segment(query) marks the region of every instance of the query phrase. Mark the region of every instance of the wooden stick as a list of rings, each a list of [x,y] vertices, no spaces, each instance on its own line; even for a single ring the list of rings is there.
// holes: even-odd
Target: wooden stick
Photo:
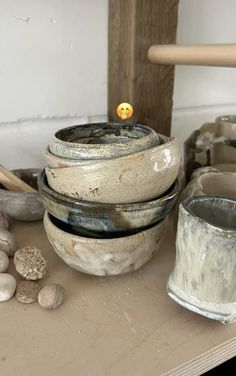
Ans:
[[[9,190],[13,191],[24,192],[37,192],[36,190],[26,183],[21,179],[15,175],[10,171],[6,168],[4,166],[0,165],[0,182],[3,186]]]
[[[148,57],[151,63],[158,64],[166,64],[173,65],[177,64],[184,65],[197,65],[208,66],[231,67],[236,67],[236,44],[217,44],[213,45],[154,45],[149,48],[148,53]]]

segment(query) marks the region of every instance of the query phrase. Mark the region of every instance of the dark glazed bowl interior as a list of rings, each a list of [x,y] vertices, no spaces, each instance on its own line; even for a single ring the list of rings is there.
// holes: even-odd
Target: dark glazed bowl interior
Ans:
[[[223,230],[236,231],[236,199],[225,198],[220,196],[193,196],[182,203],[184,208],[192,215],[207,223]]]
[[[132,140],[138,139],[148,135],[152,132],[151,128],[142,125],[129,123],[125,124],[113,123],[92,123],[90,124],[78,125],[70,127],[65,128],[60,130],[55,133],[55,137],[60,140],[66,142],[84,144],[104,144],[123,143]]]

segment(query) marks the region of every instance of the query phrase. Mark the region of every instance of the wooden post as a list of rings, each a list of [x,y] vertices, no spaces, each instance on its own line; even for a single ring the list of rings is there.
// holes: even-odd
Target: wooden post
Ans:
[[[174,67],[170,66],[152,65],[148,60],[147,53],[150,46],[154,44],[164,44],[175,43],[176,39],[178,0],[109,0],[109,37],[108,108],[110,120],[117,121],[116,108],[119,103],[126,102],[132,104],[134,111],[133,120],[151,126],[159,132],[168,135],[170,134],[173,89]]]

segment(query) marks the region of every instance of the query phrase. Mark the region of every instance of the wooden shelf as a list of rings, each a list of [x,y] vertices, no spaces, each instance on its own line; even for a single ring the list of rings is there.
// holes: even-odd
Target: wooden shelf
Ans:
[[[75,271],[69,268],[56,256],[46,238],[42,223],[14,223],[12,228],[18,240],[19,246],[34,245],[42,249],[49,262],[49,271],[46,279],[40,283],[44,284],[46,281],[61,283],[66,289],[66,300],[63,306],[53,312],[43,311],[37,304],[21,305],[15,298],[0,304],[1,317],[0,326],[0,350],[1,376],[11,376],[15,374],[29,376],[63,376],[67,375],[74,376],[118,376],[199,375],[236,355],[236,325],[226,326],[186,310],[169,299],[165,290],[166,280],[172,268],[175,255],[173,230],[170,222],[168,232],[160,250],[144,268],[134,273],[118,277],[92,277]]]

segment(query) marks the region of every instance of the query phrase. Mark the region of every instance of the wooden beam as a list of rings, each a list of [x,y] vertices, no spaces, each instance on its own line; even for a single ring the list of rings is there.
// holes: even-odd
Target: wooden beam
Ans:
[[[153,65],[148,62],[147,52],[150,46],[154,44],[164,44],[175,43],[176,39],[178,4],[178,0],[109,0],[109,57],[108,80],[108,111],[110,120],[114,121],[118,120],[116,113],[116,108],[119,103],[124,102],[131,103],[134,108],[134,113],[133,120],[151,126],[159,132],[168,135],[170,134],[172,104],[174,69],[172,66]]]

